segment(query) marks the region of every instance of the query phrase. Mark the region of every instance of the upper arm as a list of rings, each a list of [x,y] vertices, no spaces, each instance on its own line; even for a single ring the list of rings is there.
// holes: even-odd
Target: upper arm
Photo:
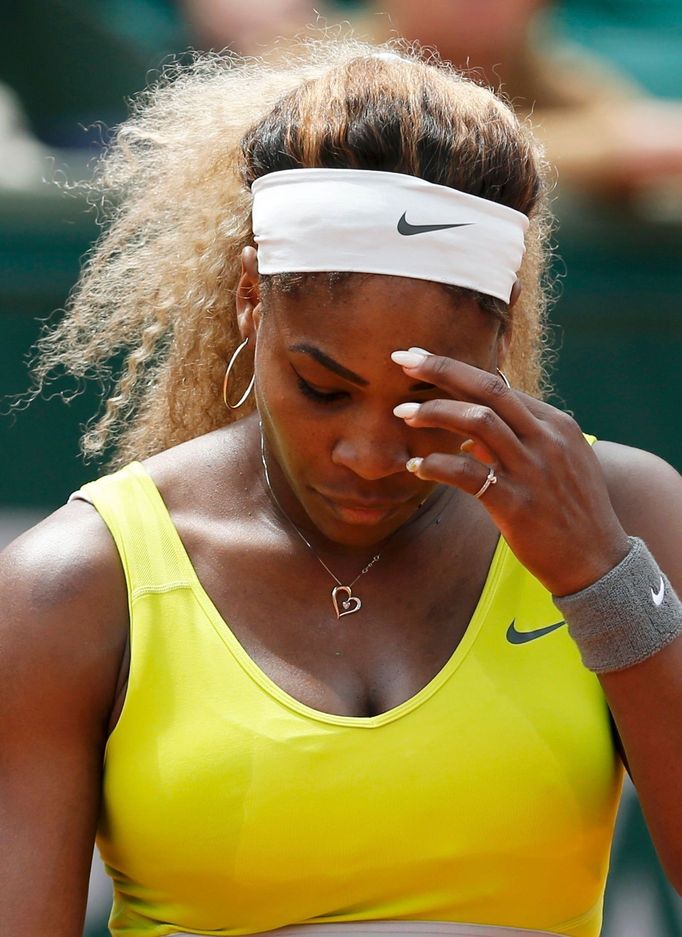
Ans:
[[[594,448],[605,476],[612,505],[626,533],[639,537],[645,541],[678,594],[682,594],[682,477],[672,466],[651,453],[610,442],[596,442]]]
[[[0,841],[0,932],[25,937],[48,931],[55,937],[76,937],[81,934],[90,862],[99,806],[102,758],[108,720],[127,631],[127,599],[124,579],[113,540],[92,506],[76,502],[61,509],[0,554]]]

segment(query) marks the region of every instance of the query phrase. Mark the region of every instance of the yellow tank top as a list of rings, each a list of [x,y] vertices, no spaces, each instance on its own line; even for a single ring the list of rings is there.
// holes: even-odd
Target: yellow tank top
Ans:
[[[463,639],[443,669],[414,697],[378,716],[363,718],[325,714],[302,704],[275,685],[247,655],[202,588],[155,485],[138,462],[83,488],[113,533],[128,583],[131,626],[130,678],[123,710],[106,748],[98,845],[114,884],[115,898],[110,925],[114,937],[158,937],[175,933],[244,935],[292,924],[380,920],[451,921],[544,930],[574,937],[597,937],[622,770],[614,750],[607,707],[597,678],[585,669],[549,594],[520,564],[500,539],[479,602]]]

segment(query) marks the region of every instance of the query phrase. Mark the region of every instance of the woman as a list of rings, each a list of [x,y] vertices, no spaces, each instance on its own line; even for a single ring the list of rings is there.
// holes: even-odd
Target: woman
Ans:
[[[541,401],[542,250],[546,231],[541,159],[529,132],[494,95],[434,62],[353,43],[323,43],[278,66],[203,61],[151,95],[120,133],[98,182],[118,199],[109,231],[93,254],[64,321],[44,343],[39,379],[57,365],[83,376],[126,347],[124,370],[85,449],[98,453],[116,435],[120,470],[92,484],[5,553],[2,569],[3,819],[2,932],[71,937],[79,932],[94,833],[115,884],[113,935],[300,933],[531,934],[596,935],[622,773],[618,734],[671,881],[682,882],[680,604],[666,575],[679,584],[680,480],[655,456],[584,438],[572,419]]]

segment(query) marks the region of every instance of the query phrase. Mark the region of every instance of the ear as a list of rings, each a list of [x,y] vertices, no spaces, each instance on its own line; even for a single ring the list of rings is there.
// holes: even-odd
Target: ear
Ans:
[[[242,250],[241,261],[241,273],[237,289],[236,300],[236,309],[239,328],[242,339],[253,338],[258,330],[262,315],[258,275],[257,252],[253,246],[247,246]]]
[[[517,277],[514,283],[511,292],[508,307],[511,310],[514,306],[518,300],[520,296],[522,291],[522,287],[520,282]]]
[[[513,316],[510,315],[504,329],[498,337],[498,348],[497,350],[498,360],[497,367],[502,367],[507,356],[511,342],[513,329]],[[512,288],[508,305],[509,312],[513,309],[521,294],[521,284],[517,278]]]

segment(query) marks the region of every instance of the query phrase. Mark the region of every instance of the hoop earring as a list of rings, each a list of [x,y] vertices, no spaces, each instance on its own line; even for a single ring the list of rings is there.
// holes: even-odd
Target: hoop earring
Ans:
[[[232,405],[228,399],[228,390],[230,374],[234,366],[239,355],[249,342],[248,336],[235,350],[227,366],[223,384],[223,397],[225,406],[231,410],[235,410],[242,406],[250,394],[253,389],[255,381],[255,372],[252,377],[246,390],[236,405]]]
[[[497,374],[501,377],[505,384],[507,388],[511,389],[511,385],[510,382],[504,373],[498,368],[496,368],[496,370]]]

